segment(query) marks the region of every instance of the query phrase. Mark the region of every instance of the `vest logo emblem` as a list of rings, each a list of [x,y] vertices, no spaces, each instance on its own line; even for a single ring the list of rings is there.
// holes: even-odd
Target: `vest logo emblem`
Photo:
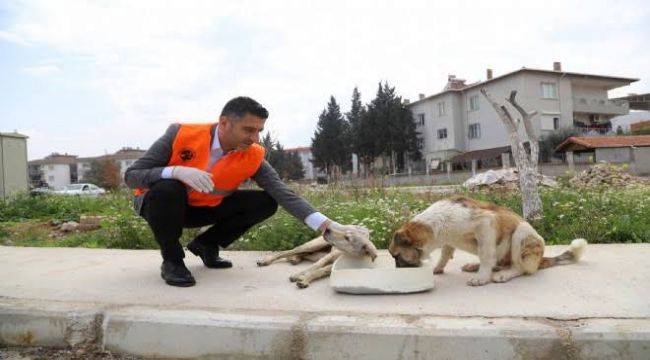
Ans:
[[[180,151],[179,155],[182,161],[189,161],[196,157],[195,151],[190,148],[184,148]]]

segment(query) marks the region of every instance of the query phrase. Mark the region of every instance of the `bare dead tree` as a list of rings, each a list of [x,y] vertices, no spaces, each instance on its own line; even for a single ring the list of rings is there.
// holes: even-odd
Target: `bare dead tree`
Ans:
[[[512,153],[515,161],[516,167],[518,171],[520,188],[522,195],[523,215],[526,220],[538,219],[542,217],[542,205],[538,190],[538,182],[539,140],[534,131],[531,120],[537,113],[536,111],[528,112],[516,102],[515,98],[517,93],[515,90],[511,91],[509,98],[504,99],[509,103],[521,114],[521,118],[513,118],[508,109],[505,105],[500,105],[489,95],[485,89],[480,89],[481,92],[492,106],[508,130]],[[521,123],[523,123],[523,134],[521,130]]]

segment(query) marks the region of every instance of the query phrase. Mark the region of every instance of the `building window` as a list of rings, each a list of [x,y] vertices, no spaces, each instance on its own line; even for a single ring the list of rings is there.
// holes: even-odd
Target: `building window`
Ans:
[[[447,138],[447,129],[445,128],[441,129],[438,129],[437,131],[438,139],[443,139]]]
[[[549,131],[556,130],[559,128],[559,117],[544,115],[545,116],[541,116],[541,127],[540,125],[541,130],[545,130]]]
[[[444,116],[446,112],[445,106],[445,102],[442,102],[438,103],[438,112],[439,116]]]
[[[481,137],[480,124],[478,123],[474,123],[476,124],[470,124],[469,127],[469,133],[468,135],[470,139],[476,139]]]
[[[423,149],[424,145],[424,139],[422,138],[417,138],[417,145],[418,149]]]
[[[542,97],[548,99],[557,99],[557,88],[555,83],[548,83],[543,82],[541,85],[542,93]]]
[[[425,120],[425,114],[423,113],[421,113],[417,115],[417,119],[416,124],[419,126],[424,126]]]
[[[479,99],[478,95],[474,95],[470,97],[469,101],[469,105],[470,111],[475,111],[479,110]]]

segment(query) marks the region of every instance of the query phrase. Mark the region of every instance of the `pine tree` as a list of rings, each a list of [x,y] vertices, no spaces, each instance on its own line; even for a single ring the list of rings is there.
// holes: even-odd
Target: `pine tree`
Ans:
[[[356,86],[353,91],[351,102],[351,107],[350,112],[346,113],[346,117],[350,126],[349,139],[351,146],[353,152],[358,154],[360,147],[359,137],[360,133],[361,120],[364,110],[361,100],[361,95]]]
[[[282,179],[289,180],[298,180],[304,178],[304,169],[298,155],[285,151],[284,148],[279,141],[273,140],[268,132],[262,139],[261,144],[266,150],[265,158],[276,171]]]
[[[292,180],[299,180],[305,178],[305,172],[300,157],[297,152],[288,152],[286,159],[286,168],[285,166],[286,178]]]
[[[391,87],[386,83],[379,83],[376,96],[367,107],[366,116],[362,117],[362,124],[361,128],[365,139],[362,140],[362,146],[366,161],[371,162],[377,157],[382,155],[386,158],[390,159],[389,168],[395,172],[396,159],[403,159],[404,153],[414,160],[418,160],[421,156],[418,141],[418,133],[416,129],[416,125],[410,110],[402,102],[402,98],[395,93],[395,87]]]
[[[376,96],[366,108],[367,109],[361,119],[360,132],[356,135],[359,145],[359,153],[365,164],[369,165],[381,155],[391,160],[389,166],[393,172],[397,157],[402,159],[404,154],[408,154],[411,159],[418,160],[421,156],[418,141],[418,134],[414,120],[410,111],[402,102],[402,98],[396,95],[395,88],[380,82]]]
[[[357,87],[355,87],[352,95],[350,111],[345,114],[349,125],[349,130],[346,136],[346,141],[350,146],[350,152],[356,154],[360,162],[361,160],[359,154],[362,147],[360,129],[363,114],[365,110],[361,100],[361,95]]]
[[[326,108],[319,117],[317,128],[312,139],[312,153],[314,160],[314,165],[325,170],[330,178],[334,175],[334,169],[348,169],[350,166],[351,148],[348,136],[350,129],[349,123],[343,117],[341,113],[340,108],[332,95]]]

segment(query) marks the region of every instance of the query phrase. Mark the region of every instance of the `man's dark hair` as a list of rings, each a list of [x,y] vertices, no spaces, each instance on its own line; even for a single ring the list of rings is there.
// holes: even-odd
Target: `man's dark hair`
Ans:
[[[255,116],[259,117],[263,119],[267,119],[269,114],[267,110],[255,100],[251,98],[247,97],[236,97],[227,102],[222,111],[221,116],[225,116],[237,118],[240,118],[244,116],[248,113]]]

